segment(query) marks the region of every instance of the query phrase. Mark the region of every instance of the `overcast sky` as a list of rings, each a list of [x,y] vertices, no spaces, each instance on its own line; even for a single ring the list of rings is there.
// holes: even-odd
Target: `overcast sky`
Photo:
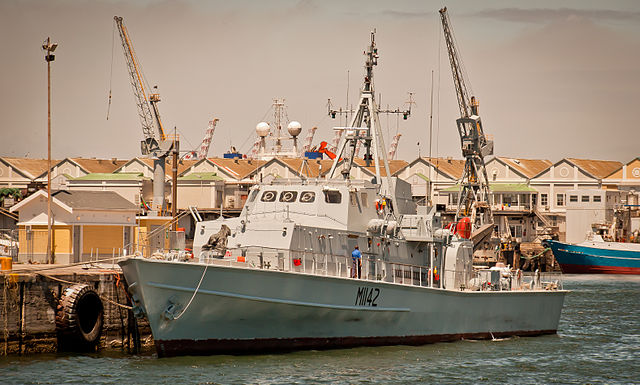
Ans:
[[[400,131],[399,159],[410,160],[429,153],[429,102],[431,70],[435,75],[432,155],[462,158],[455,123],[458,110],[437,9],[446,4],[473,93],[478,97],[485,132],[494,137],[496,155],[557,161],[565,157],[627,161],[640,155],[640,130],[636,113],[640,105],[640,2],[636,1],[393,1],[322,1],[318,0],[236,1],[83,1],[0,1],[0,46],[3,51],[0,76],[0,156],[46,157],[47,113],[46,65],[40,45],[48,35],[59,44],[52,67],[53,158],[75,157],[130,158],[140,155],[141,129],[113,16],[123,16],[149,84],[158,85],[162,100],[159,106],[165,127],[176,127],[182,139],[182,150],[198,147],[210,118],[219,117],[220,121],[208,156],[220,156],[232,145],[247,153],[254,139],[256,123],[266,118],[274,98],[285,98],[289,119],[301,121],[304,130],[318,125],[314,144],[333,138],[332,127],[342,124],[327,117],[326,99],[331,98],[335,105],[345,105],[349,73],[349,102],[354,103],[362,82],[364,55],[371,29],[376,29],[380,59],[374,76],[382,107],[402,107],[411,91],[416,103],[407,122],[381,115],[383,131],[392,135]],[[113,91],[110,115],[106,120],[109,89]]]

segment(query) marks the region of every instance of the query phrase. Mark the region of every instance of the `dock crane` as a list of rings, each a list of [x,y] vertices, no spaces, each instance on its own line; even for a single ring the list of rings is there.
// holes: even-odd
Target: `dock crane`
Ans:
[[[163,127],[157,104],[160,100],[160,95],[149,91],[149,86],[145,80],[126,27],[124,26],[122,17],[115,16],[114,19],[120,36],[126,62],[142,128],[144,139],[141,143],[141,154],[154,160],[153,185],[153,197],[152,210],[158,213],[164,211],[165,165],[166,159],[174,149],[175,138],[168,138]]]
[[[217,123],[220,119],[215,118],[209,122],[208,127],[205,134],[204,138],[198,149],[186,153],[182,158],[184,160],[200,160],[205,159],[208,155],[208,153],[211,142]]]
[[[485,166],[484,157],[493,154],[493,141],[488,139],[484,132],[478,109],[479,103],[475,96],[470,96],[467,87],[461,61],[458,54],[446,7],[439,10],[441,20],[460,112],[460,117],[456,121],[461,141],[462,154],[465,158],[465,166],[461,181],[455,223],[464,217],[469,217],[474,231],[492,225],[493,221],[489,200],[490,193],[487,174]]]

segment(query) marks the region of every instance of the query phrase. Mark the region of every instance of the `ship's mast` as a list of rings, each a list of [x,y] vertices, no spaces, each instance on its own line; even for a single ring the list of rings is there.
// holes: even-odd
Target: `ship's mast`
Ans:
[[[370,45],[364,53],[366,58],[364,82],[360,94],[357,110],[352,111],[347,109],[332,110],[329,102],[329,113],[333,118],[337,113],[353,114],[350,123],[347,127],[336,127],[335,129],[345,132],[340,139],[336,153],[328,178],[333,178],[339,166],[342,165],[341,173],[344,179],[349,179],[354,160],[357,155],[358,142],[362,142],[365,147],[365,161],[367,168],[374,159],[376,183],[380,184],[382,180],[381,171],[381,163],[384,168],[387,181],[389,197],[397,208],[396,198],[392,188],[390,169],[379,118],[379,112],[402,113],[405,118],[410,115],[410,105],[408,111],[380,111],[375,98],[374,79],[373,67],[377,65],[379,56],[375,41],[375,30],[371,34]]]

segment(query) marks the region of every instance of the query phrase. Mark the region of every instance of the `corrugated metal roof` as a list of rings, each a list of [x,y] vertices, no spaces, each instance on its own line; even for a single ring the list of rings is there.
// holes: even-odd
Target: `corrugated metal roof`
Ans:
[[[262,166],[267,162],[263,160],[247,159],[238,159],[216,158],[208,158],[208,160],[221,168],[236,179],[240,180],[245,178]]]
[[[194,172],[178,178],[179,181],[202,180],[224,180],[223,178],[219,176],[214,172]]]
[[[462,177],[464,170],[465,160],[454,159],[450,158],[436,158],[422,157],[422,159],[427,162],[432,164],[435,168],[444,173],[450,176],[454,179],[458,179]]]
[[[178,176],[199,161],[193,160],[178,160]],[[172,161],[171,157],[167,157],[165,163],[165,173],[168,178],[172,178]],[[126,164],[133,161],[136,159],[146,165],[152,170],[154,166],[154,160],[147,158],[135,158],[131,160],[124,163]],[[119,168],[123,166],[121,165]]]
[[[52,196],[61,201],[70,207],[76,209],[82,209],[111,210],[128,210],[137,211],[138,207],[117,193],[112,191],[70,191],[63,190],[52,193]]]
[[[393,176],[399,171],[408,165],[407,161],[401,160],[388,160],[391,176]],[[375,175],[375,161],[372,161],[370,167],[365,167],[366,162],[362,158],[358,158],[353,161],[358,165],[358,166],[369,171],[371,173]],[[380,164],[380,170],[381,176],[386,176],[386,174],[383,163],[382,161]]]
[[[580,159],[572,158],[564,158],[568,161],[574,164],[595,177],[599,179],[605,178],[619,169],[622,168],[622,163],[617,161],[599,160]]]
[[[530,179],[552,166],[553,164],[550,160],[542,159],[527,159],[517,158],[495,157],[521,173],[525,176]]]
[[[89,173],[111,173],[123,165],[127,163],[127,160],[111,159],[82,158],[67,158],[69,159],[77,164]]]
[[[306,166],[303,170],[302,165],[304,160],[300,158],[280,158],[279,160],[286,164],[289,167],[298,175],[302,175],[309,178],[317,178],[321,171],[323,175],[330,170],[333,160],[307,160],[308,170]]]
[[[143,173],[129,172],[125,172],[121,173],[91,173],[84,176],[70,179],[82,181],[87,180],[138,180],[145,179]]]
[[[2,157],[2,159],[15,168],[30,178],[34,179],[44,173],[47,174],[48,164],[48,160],[46,159],[15,158],[7,157]],[[52,158],[51,164],[54,165],[60,161],[58,160],[53,160]]]
[[[431,180],[428,177],[421,173],[417,173],[414,175],[416,175],[425,181],[429,182]]]

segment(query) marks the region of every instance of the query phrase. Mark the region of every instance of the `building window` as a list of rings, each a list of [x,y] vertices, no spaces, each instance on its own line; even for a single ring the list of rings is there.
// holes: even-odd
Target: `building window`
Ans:
[[[599,195],[597,195],[593,197],[593,202],[601,202],[601,196]]]
[[[531,196],[532,200],[532,204],[533,206],[537,205],[537,194],[534,194]]]
[[[557,194],[557,198],[556,203],[557,206],[564,206],[564,194]]]
[[[546,194],[541,194],[541,197],[540,202],[541,206],[547,206],[548,204],[548,195]]]
[[[510,225],[510,230],[512,235],[517,238],[521,238],[523,235],[523,230],[522,225]]]
[[[361,192],[361,199],[363,207],[367,208],[368,207],[368,203],[367,194],[366,192]]]
[[[585,195],[581,196],[581,202],[590,202],[590,199],[588,195]]]
[[[504,194],[502,200],[503,198],[503,204],[508,205],[515,205],[516,203],[516,201],[514,195],[510,194]]]
[[[570,202],[578,202],[578,196],[576,195],[570,195]]]

